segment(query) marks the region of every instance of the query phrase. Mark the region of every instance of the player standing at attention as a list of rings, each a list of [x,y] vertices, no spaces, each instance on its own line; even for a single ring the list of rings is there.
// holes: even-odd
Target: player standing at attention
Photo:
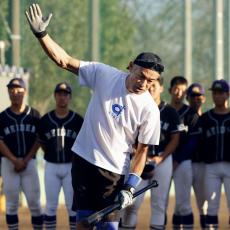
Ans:
[[[56,105],[55,109],[44,115],[41,119],[39,126],[39,138],[42,148],[44,151],[44,159],[46,160],[45,169],[45,186],[46,198],[45,221],[46,229],[56,229],[56,212],[58,204],[59,193],[62,187],[64,192],[66,205],[68,211],[70,228],[71,230],[76,229],[76,213],[72,210],[73,192],[71,176],[71,166],[73,154],[71,148],[75,140],[83,122],[83,118],[79,115],[69,109],[69,105],[71,98],[72,91],[70,85],[65,82],[61,82],[55,87],[54,94]]]
[[[173,223],[174,229],[180,229],[181,226],[184,229],[192,229],[194,221],[190,198],[191,198],[192,178],[192,172],[191,153],[190,151],[191,147],[189,144],[189,133],[196,123],[198,119],[198,114],[189,106],[184,103],[187,87],[187,80],[182,76],[176,76],[171,79],[169,91],[171,95],[171,105],[175,108],[179,115],[182,124],[180,135],[180,139],[179,144],[176,150],[173,154],[173,164],[174,170],[173,175],[173,179],[175,187],[175,193],[176,199],[175,204],[175,208],[173,216]]]
[[[153,173],[148,172],[151,177],[147,177],[148,173],[144,178],[145,168],[142,176],[143,179],[138,187],[140,188],[148,185],[153,179],[159,181],[159,185],[157,188],[151,189],[151,211],[150,229],[162,230],[165,229],[166,219],[166,210],[169,191],[172,174],[172,154],[175,150],[179,142],[179,131],[180,121],[179,116],[175,110],[175,109],[165,102],[161,100],[161,94],[163,91],[163,79],[161,76],[159,80],[154,82],[149,91],[158,106],[160,111],[161,129],[161,133],[159,146],[149,146],[148,159],[146,163],[146,170],[150,168],[149,165],[153,163],[155,166]],[[137,224],[137,217],[138,211],[142,202],[144,198],[144,194],[139,195],[141,196],[136,197],[132,205],[126,208],[122,217],[121,225],[122,229],[135,229]]]
[[[220,201],[222,183],[224,185],[229,211],[230,209],[230,141],[230,109],[228,105],[229,93],[229,85],[227,81],[222,79],[220,80],[215,80],[212,84],[210,89],[212,92],[212,97],[214,104],[214,108],[209,110],[202,115],[199,120],[197,126],[197,132],[198,136],[201,140],[200,142],[202,145],[202,154],[204,158],[205,166],[205,179],[204,183],[205,189],[205,198],[208,202],[207,209],[207,214],[205,220],[205,229],[218,229],[218,212]]]
[[[205,166],[204,161],[202,156],[202,152],[198,150],[199,147],[201,143],[194,142],[192,139],[193,138],[192,136],[190,137],[194,144],[192,144],[196,146],[192,155],[192,164],[193,182],[192,184],[196,199],[197,205],[200,215],[200,222],[201,228],[205,228],[205,214],[206,210],[204,210],[205,206],[204,207],[205,202],[204,185],[204,176]],[[206,99],[205,94],[205,90],[201,84],[197,83],[193,83],[188,87],[187,91],[187,95],[186,97],[189,104],[199,115],[200,117],[202,114],[202,106],[205,102]],[[198,141],[200,140],[195,140]]]
[[[117,69],[103,63],[82,61],[69,55],[49,36],[45,30],[51,18],[51,14],[46,18],[42,17],[40,7],[36,4],[32,4],[26,14],[27,18],[33,32],[38,39],[42,47],[49,57],[59,66],[74,73],[79,75],[79,83],[90,88],[93,92],[91,100],[88,107],[82,127],[78,135],[72,148],[74,154],[74,158],[72,166],[72,181],[76,200],[77,218],[77,229],[93,229],[93,227],[86,227],[81,225],[79,221],[93,213],[113,203],[115,199],[119,199],[121,209],[132,203],[133,193],[135,189],[141,180],[140,176],[144,167],[148,150],[148,145],[156,145],[159,143],[160,131],[160,116],[158,108],[148,91],[153,82],[157,80],[164,69],[161,60],[156,54],[147,52],[139,54],[135,59],[129,63],[129,73]],[[97,229],[118,229],[119,212],[113,212],[97,224]],[[137,150],[132,160],[131,169],[130,168],[130,155],[137,136],[138,136],[138,143]],[[129,173],[126,182],[124,176]]]
[[[40,188],[38,174],[36,166],[35,155],[40,145],[36,142],[37,136],[38,125],[40,117],[38,111],[24,104],[23,100],[26,93],[26,87],[24,81],[20,78],[14,78],[7,84],[9,96],[11,103],[10,107],[3,111],[0,115],[0,151],[3,155],[2,160],[2,166],[1,170],[4,186],[4,193],[6,197],[6,220],[9,230],[17,230],[19,226],[18,216],[19,196],[21,189],[24,193],[32,216],[31,220],[34,230],[42,229],[43,222],[43,218],[40,203]]]
[[[205,103],[206,99],[205,94],[205,90],[203,86],[201,84],[197,83],[193,83],[188,87],[187,92],[186,91],[187,96],[186,98],[188,102],[190,107],[194,109],[199,115],[200,117],[202,114],[202,105]]]

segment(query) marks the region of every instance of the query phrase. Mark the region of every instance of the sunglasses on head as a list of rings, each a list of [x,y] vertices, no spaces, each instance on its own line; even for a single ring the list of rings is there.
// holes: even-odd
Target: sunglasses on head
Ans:
[[[160,73],[162,73],[164,70],[164,66],[161,64],[154,62],[150,60],[141,59],[141,60],[136,59],[134,62],[134,64],[141,66],[145,68],[148,68],[156,71]]]

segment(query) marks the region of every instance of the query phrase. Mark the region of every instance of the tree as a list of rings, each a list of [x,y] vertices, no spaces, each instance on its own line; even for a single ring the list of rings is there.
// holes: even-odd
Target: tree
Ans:
[[[105,0],[101,0],[100,5],[101,18],[100,39],[100,46],[101,60],[106,63],[108,63],[117,67],[125,70],[129,62],[133,57],[133,55],[136,55],[136,50],[134,36],[136,32],[136,27],[134,26],[133,15],[125,1],[121,1],[113,0],[109,1]]]
[[[184,41],[184,37],[183,25],[184,15],[183,0],[109,0],[100,0],[100,61],[104,62],[125,70],[129,61],[135,57],[139,52],[150,51],[157,53],[162,58],[166,68],[163,74],[166,77],[165,86],[167,88],[171,77],[175,75],[183,75],[184,65],[184,53],[183,49]],[[53,90],[56,83],[65,80],[71,83],[73,87],[73,93],[72,107],[83,115],[87,106],[90,96],[89,90],[81,87],[76,83],[72,74],[62,70],[56,66],[47,58],[30,31],[29,27],[24,16],[24,10],[31,4],[31,0],[23,0],[21,7],[21,58],[22,66],[31,69],[30,88],[30,104],[36,107],[43,113],[53,107]],[[89,5],[89,1],[71,1],[71,4],[61,0],[54,0],[46,1],[38,0],[44,13],[53,12],[53,17],[47,30],[55,40],[61,45],[72,55],[84,60],[90,60]],[[211,84],[213,73],[213,65],[214,53],[212,41],[213,31],[212,11],[213,7],[213,1],[207,0],[192,0],[193,33],[193,79],[203,84],[207,87]],[[0,5],[0,27],[4,28],[4,19],[8,18],[8,0],[1,0]],[[10,42],[6,28],[0,31],[0,40],[7,40]],[[166,90],[163,97],[169,97]]]
[[[162,58],[166,68],[163,74],[165,77],[165,88],[168,88],[171,77],[177,75],[183,75],[184,65],[184,54],[183,50],[184,40],[183,25],[184,15],[183,0],[154,0],[156,1],[146,0],[144,5],[142,0],[132,1],[134,0],[129,0],[128,3],[132,12],[134,12],[135,24],[138,32],[136,35],[136,44],[139,44],[138,50],[151,50],[159,54]],[[210,86],[213,74],[214,50],[212,42],[214,30],[213,29],[213,1],[205,0],[201,1],[197,0],[193,0],[192,2],[193,50],[193,66],[192,70],[193,76],[193,80],[201,83],[207,88]],[[165,90],[163,97],[168,99],[168,92]],[[211,102],[208,100],[207,107],[211,107]]]
[[[53,107],[54,102],[53,97],[53,91],[55,86],[58,82],[65,81],[69,82],[73,88],[73,94],[71,107],[83,115],[84,113],[90,97],[89,90],[82,88],[77,84],[73,74],[67,72],[59,68],[46,57],[39,44],[31,32],[25,17],[23,17],[21,23],[22,45],[22,65],[31,68],[30,89],[30,102],[43,114]],[[88,38],[87,23],[87,4],[83,1],[78,2],[74,1],[70,4],[65,4],[67,2],[54,0],[45,2],[42,0],[40,5],[45,16],[50,12],[53,12],[53,17],[47,30],[51,35],[60,45],[64,47],[66,51],[73,55],[78,55],[78,57],[84,59],[87,55]],[[30,2],[26,3],[23,11],[29,6]]]

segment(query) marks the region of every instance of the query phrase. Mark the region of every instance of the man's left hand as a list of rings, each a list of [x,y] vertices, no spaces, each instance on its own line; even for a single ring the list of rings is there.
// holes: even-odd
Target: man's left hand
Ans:
[[[127,190],[121,190],[118,195],[118,200],[120,203],[120,205],[121,209],[122,209],[132,204],[133,200],[133,196],[132,192],[131,192]]]
[[[34,34],[36,34],[44,32],[49,23],[52,16],[51,12],[47,17],[43,17],[41,10],[38,4],[32,4],[29,8],[29,10],[25,12],[26,16],[27,19]]]

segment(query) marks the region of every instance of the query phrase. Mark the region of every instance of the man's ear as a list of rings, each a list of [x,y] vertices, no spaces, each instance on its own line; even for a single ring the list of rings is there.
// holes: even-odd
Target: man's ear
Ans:
[[[132,61],[130,61],[128,66],[127,69],[131,71],[133,67],[133,65],[134,65]]]
[[[161,85],[160,90],[161,93],[163,93],[164,89],[164,87],[165,86]]]

